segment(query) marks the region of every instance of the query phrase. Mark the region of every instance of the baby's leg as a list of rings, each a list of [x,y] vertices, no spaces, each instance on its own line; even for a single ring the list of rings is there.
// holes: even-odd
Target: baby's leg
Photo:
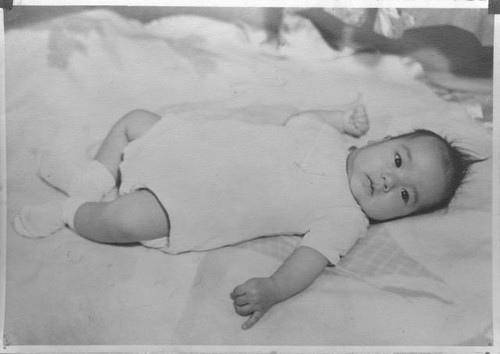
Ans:
[[[69,198],[63,202],[57,201],[23,208],[14,221],[17,232],[22,235],[29,237],[46,237],[56,232],[67,224],[72,225],[74,213],[83,202],[96,202],[101,201],[104,195],[114,187],[119,176],[119,166],[125,146],[130,142],[140,137],[161,118],[156,115],[147,111],[137,110],[129,113],[119,120],[111,130],[96,155],[96,159],[90,162],[86,168],[73,176],[68,192]],[[66,217],[69,213],[71,221]]]
[[[143,135],[153,125],[161,118],[155,114],[142,110],[134,110],[122,117],[112,128],[100,147],[94,160],[83,166],[73,166],[70,161],[66,161],[58,156],[44,155],[40,157],[38,174],[43,180],[72,197],[84,197],[91,201],[98,201],[115,186],[116,182],[119,178],[119,166],[124,148],[127,144]]]
[[[120,119],[112,128],[103,142],[94,158],[107,168],[115,179],[119,180],[119,166],[122,160],[123,149],[131,142],[137,139],[146,133],[161,117],[147,110],[135,110],[130,112]]]
[[[68,226],[74,229],[77,233],[86,238],[100,243],[127,243],[157,239],[169,235],[169,223],[167,214],[154,195],[146,190],[140,190],[120,197],[110,202],[87,202],[73,198],[66,198],[65,200],[24,208],[15,220],[15,228],[18,233],[27,237],[43,237],[48,236]]]
[[[141,190],[123,196],[111,202],[103,203],[84,203],[77,211],[74,218],[74,227],[76,232],[80,235],[86,238],[97,242],[106,243],[127,243],[151,240],[167,236],[169,232],[169,224],[168,217],[165,211],[154,195],[150,192],[146,190]]]

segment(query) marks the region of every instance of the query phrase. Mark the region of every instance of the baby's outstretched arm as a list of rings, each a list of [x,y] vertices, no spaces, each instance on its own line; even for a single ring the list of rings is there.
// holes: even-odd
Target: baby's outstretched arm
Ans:
[[[355,137],[359,137],[365,134],[369,128],[369,122],[365,107],[363,104],[357,104],[352,108],[344,110],[309,110],[300,112],[290,117],[285,124],[288,124],[292,121],[302,119],[300,120],[309,119],[318,120],[327,124],[337,129],[341,132]]]
[[[320,274],[328,264],[328,259],[317,251],[306,246],[301,246],[296,249],[277,271],[270,278],[253,278],[238,286],[232,291],[231,296],[235,310],[239,315],[251,317],[242,325],[242,329],[249,329],[274,305],[291,297],[307,288]]]

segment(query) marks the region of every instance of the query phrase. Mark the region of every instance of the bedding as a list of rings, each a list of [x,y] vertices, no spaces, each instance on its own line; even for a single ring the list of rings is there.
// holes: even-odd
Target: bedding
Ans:
[[[113,123],[131,109],[144,108],[161,114],[175,112],[187,119],[201,115],[214,119],[236,119],[259,123],[278,123],[297,110],[341,107],[360,98],[365,103],[371,122],[369,133],[353,145],[422,126],[440,132],[481,157],[491,157],[492,132],[471,119],[462,105],[439,98],[429,87],[414,78],[410,68],[402,59],[393,56],[347,55],[331,51],[308,21],[287,14],[286,46],[276,50],[263,45],[264,31],[198,17],[182,16],[159,20],[147,25],[124,19],[106,10],[94,10],[6,32],[7,194],[7,280],[5,323],[5,345],[312,345],[316,346],[391,345],[404,346],[427,345],[487,346],[492,344],[491,225],[491,159],[473,166],[468,180],[447,210],[373,226],[336,268],[327,268],[309,289],[271,309],[253,329],[246,331],[239,329],[244,320],[234,312],[228,293],[237,285],[251,277],[268,276],[283,262],[300,240],[291,236],[264,238],[206,252],[193,252],[173,256],[137,245],[120,246],[92,243],[65,229],[46,239],[25,239],[14,232],[11,220],[22,206],[62,198],[61,194],[36,177],[36,159],[42,153],[55,153],[75,165],[89,159]]]

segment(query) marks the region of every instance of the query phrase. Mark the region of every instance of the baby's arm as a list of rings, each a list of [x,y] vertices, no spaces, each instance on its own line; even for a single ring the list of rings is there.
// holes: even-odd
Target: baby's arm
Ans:
[[[329,125],[344,133],[357,137],[364,135],[369,130],[369,122],[365,107],[363,104],[357,104],[354,108],[343,110],[311,110],[299,112],[288,119],[284,124],[288,124],[293,121],[311,119],[320,121]]]
[[[296,249],[277,271],[270,278],[253,278],[235,288],[231,294],[235,311],[242,316],[246,316],[250,315],[250,317],[242,326],[243,329],[251,328],[272,306],[291,297],[307,288],[320,274],[328,264],[328,259],[316,250],[306,246],[301,246]]]

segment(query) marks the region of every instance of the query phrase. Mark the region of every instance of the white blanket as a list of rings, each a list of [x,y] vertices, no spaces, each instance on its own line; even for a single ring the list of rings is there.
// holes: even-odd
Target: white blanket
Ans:
[[[264,33],[234,25],[196,17],[168,18],[146,26],[105,11],[93,11],[6,32],[8,187],[6,344],[76,345],[108,344],[233,345],[486,345],[491,342],[491,160],[474,166],[471,175],[446,214],[441,212],[373,226],[337,269],[327,269],[309,289],[270,310],[254,328],[245,332],[239,328],[244,319],[235,314],[228,294],[237,285],[251,277],[270,275],[292,251],[298,239],[284,236],[262,239],[213,251],[173,256],[139,246],[115,246],[92,243],[67,230],[42,240],[25,239],[15,233],[10,222],[21,206],[62,198],[62,195],[36,178],[36,155],[45,152],[57,153],[76,162],[86,159],[114,122],[132,108],[144,108],[160,113],[170,109],[222,119],[244,119],[260,123],[280,121],[299,109],[336,107],[362,97],[372,121],[368,136],[355,144],[418,127],[427,127],[452,138],[482,156],[491,155],[491,134],[471,121],[459,105],[443,101],[424,85],[414,80],[403,62],[397,57],[343,56],[329,49],[309,22],[292,17],[286,19],[291,30],[285,35],[288,45],[277,51],[261,46]]]

